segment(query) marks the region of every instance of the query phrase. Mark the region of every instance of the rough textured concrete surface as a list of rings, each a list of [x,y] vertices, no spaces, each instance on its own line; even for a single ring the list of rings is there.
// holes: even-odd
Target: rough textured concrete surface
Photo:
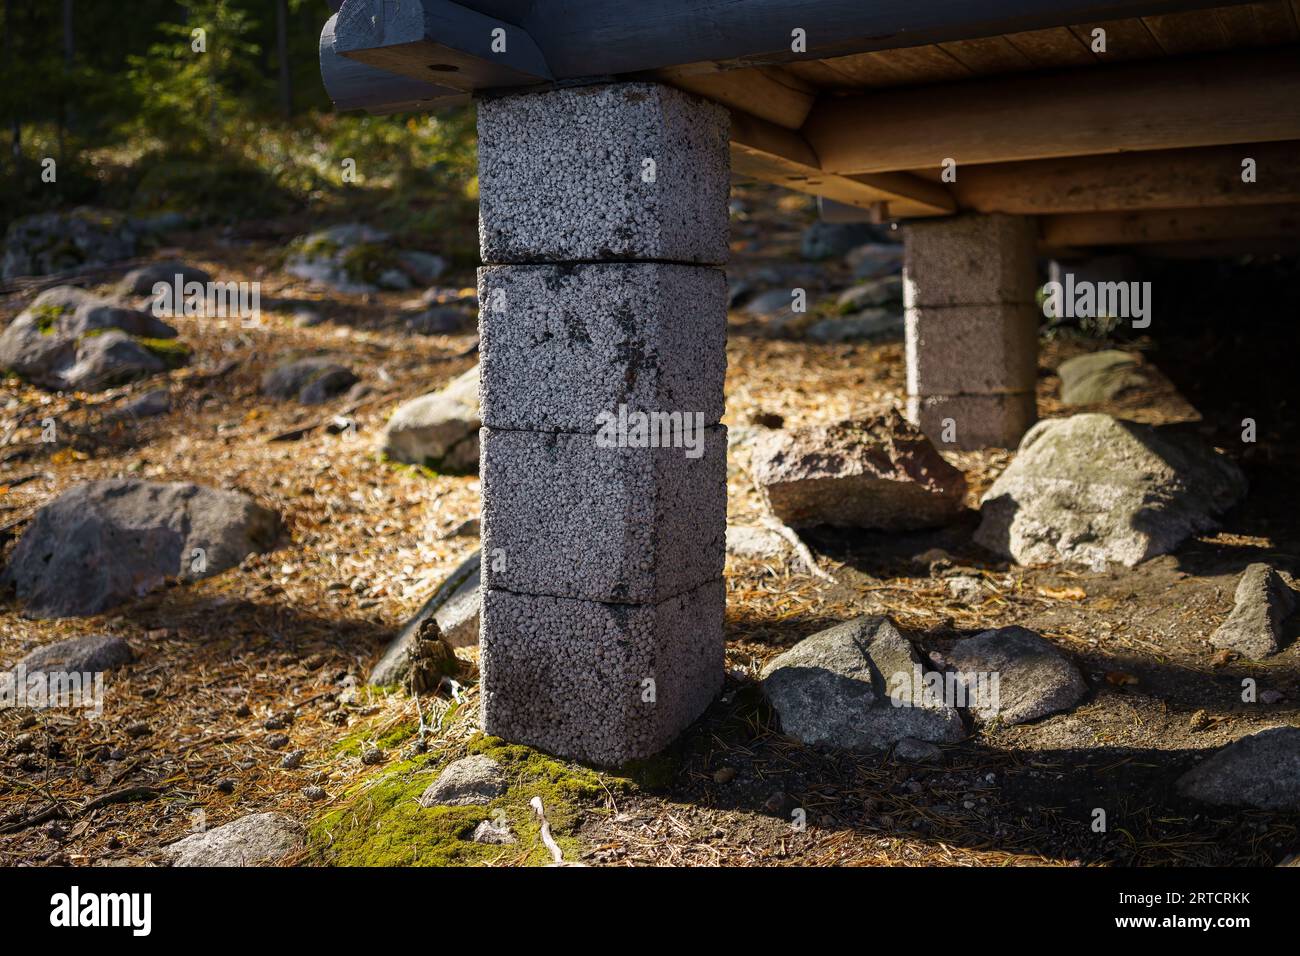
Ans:
[[[915,670],[928,671],[906,635],[884,616],[857,618],[810,636],[768,663],[762,671],[762,689],[780,717],[783,733],[806,744],[832,746],[851,750],[882,751],[907,738],[930,742],[952,742],[965,737],[964,727],[957,709],[915,693]]]
[[[3,578],[26,604],[26,614],[41,618],[96,614],[161,586],[167,578],[199,579],[235,566],[249,554],[271,548],[281,528],[278,516],[243,494],[186,483],[161,483],[127,479],[113,479],[76,485],[39,509],[14,551]]]
[[[655,83],[617,83],[483,99],[478,105],[481,258],[486,263],[597,261],[636,259],[716,264],[725,263],[728,251],[729,117],[725,109],[684,92]]]
[[[485,555],[500,555],[503,560],[484,562],[485,586],[523,593],[622,603],[655,603],[720,576],[725,558],[726,498],[726,427],[714,426],[700,430],[701,457],[689,458],[681,447],[635,448],[601,447],[594,435],[482,430],[482,546]]]
[[[261,813],[246,816],[219,827],[191,835],[167,847],[163,852],[174,867],[242,867],[272,864],[306,846],[306,829],[301,823],[282,813]]]
[[[1036,399],[1034,392],[988,395],[956,395],[908,396],[908,418],[938,446],[948,450],[967,450],[994,447],[1015,447],[1037,418]]]
[[[1050,643],[1034,632],[1018,625],[991,630],[959,641],[943,656],[949,670],[957,675],[957,682],[966,692],[966,705],[978,719],[1006,724],[1019,724],[1074,707],[1087,691],[1087,685],[1076,666]],[[996,692],[980,693],[981,687],[992,687],[991,678],[996,678]]]
[[[1236,651],[1249,658],[1258,659],[1275,653],[1281,649],[1283,638],[1283,622],[1296,610],[1296,593],[1276,570],[1262,563],[1248,565],[1236,587],[1234,608],[1226,621],[1215,630],[1210,640],[1215,647]]]
[[[703,413],[707,425],[716,424],[722,416],[726,362],[726,279],[720,269],[653,263],[605,263],[570,266],[488,267],[479,270],[481,385],[485,426],[540,431],[596,432],[600,415],[620,410]]]
[[[485,755],[477,754],[458,759],[449,764],[421,795],[418,802],[425,807],[448,806],[485,805],[506,792],[507,787],[504,774],[498,762]]]
[[[25,656],[16,666],[23,666],[28,673],[38,672],[95,673],[107,671],[128,665],[136,659],[129,644],[121,637],[106,635],[86,635],[59,641],[36,649]]]
[[[1182,795],[1202,802],[1221,806],[1248,807],[1266,810],[1300,811],[1300,728],[1288,727],[1271,728],[1242,738],[1224,747],[1184,774],[1178,781],[1177,788]]]
[[[976,542],[1023,565],[1062,562],[1100,568],[1113,561],[1130,567],[1148,558],[1175,550],[1189,535],[1215,527],[1215,516],[1234,505],[1247,492],[1243,472],[1229,459],[1184,433],[1119,420],[1096,413],[1042,421],[1025,436],[1014,460],[982,498],[982,522],[975,535]]]
[[[940,457],[930,440],[895,413],[875,419],[853,420],[766,434],[756,442],[751,459],[755,480],[772,512],[783,522],[795,528],[825,525],[904,531],[949,523],[962,511],[966,484],[963,474]]]
[[[978,305],[1005,303],[1033,303],[1036,284],[1035,262],[1037,234],[1033,217],[996,214],[968,214],[959,216],[910,222],[905,229],[904,267],[904,307]]]
[[[935,395],[1033,393],[1037,375],[1037,329],[1040,316],[1034,305],[1022,303],[1002,304],[953,307],[917,307],[906,310],[905,319],[907,388],[910,395]]]
[[[723,685],[724,584],[719,577],[695,589],[652,605],[623,605],[486,590],[483,597],[484,641],[480,660],[483,728],[485,732],[564,756],[612,767],[657,753],[703,712]]]

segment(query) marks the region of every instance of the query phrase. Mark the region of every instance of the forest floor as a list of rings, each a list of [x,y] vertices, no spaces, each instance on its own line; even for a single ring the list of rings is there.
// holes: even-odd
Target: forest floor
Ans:
[[[1132,569],[1020,568],[973,545],[976,511],[946,529],[906,534],[815,532],[805,538],[835,583],[822,582],[784,560],[727,560],[727,681],[723,695],[665,756],[629,775],[598,773],[601,785],[563,816],[564,843],[585,864],[825,865],[1270,864],[1300,849],[1296,814],[1209,810],[1180,801],[1171,784],[1202,755],[1245,734],[1280,724],[1300,725],[1300,641],[1262,664],[1225,658],[1206,639],[1231,610],[1237,574],[1254,560],[1300,572],[1300,517],[1293,492],[1300,454],[1291,425],[1243,451],[1236,405],[1205,388],[1139,393],[1104,411],[1148,422],[1185,422],[1242,464],[1252,484],[1247,501],[1224,518],[1222,529]],[[138,662],[108,677],[104,714],[95,720],[60,712],[0,712],[0,865],[151,865],[163,861],[162,848],[194,830],[265,810],[318,820],[388,769],[362,763],[356,742],[380,742],[392,762],[425,716],[429,762],[465,744],[475,708],[474,649],[465,651],[462,704],[365,687],[363,680],[389,639],[474,544],[442,533],[478,513],[478,479],[430,474],[381,462],[373,443],[396,403],[442,386],[474,363],[474,335],[416,336],[404,330],[401,293],[322,297],[273,265],[287,240],[313,224],[287,221],[270,228],[179,233],[155,257],[179,256],[224,279],[261,280],[263,297],[315,299],[326,323],[302,329],[289,313],[265,312],[259,328],[241,328],[237,320],[176,318],[195,362],[165,376],[174,411],[156,419],[107,425],[103,411],[158,384],[157,380],[91,396],[52,395],[8,380],[0,397],[16,429],[0,455],[0,523],[7,548],[34,510],[78,481],[119,476],[191,481],[242,490],[282,513],[289,532],[284,546],[200,583],[170,586],[99,617],[29,621],[11,594],[0,597],[0,661],[8,665],[36,646],[81,633],[115,633],[131,641]],[[1091,693],[1076,709],[1026,725],[976,733],[931,764],[806,748],[782,736],[753,679],[766,660],[820,629],[861,614],[891,614],[929,652],[987,628],[1018,624],[1037,630],[1080,663]],[[770,338],[735,313],[728,344],[727,425],[742,432],[763,415],[780,415],[788,427],[901,407],[905,390],[902,342],[824,345]],[[338,354],[375,390],[351,414],[357,428],[334,433],[326,427],[340,408],[272,402],[257,391],[261,375],[292,352]],[[800,233],[812,216],[804,202],[759,189],[744,193],[752,211],[736,227],[734,273],[797,260]],[[1133,342],[1182,385],[1213,380],[1212,341],[1188,337]],[[1064,415],[1053,370],[1063,358],[1101,346],[1075,338],[1045,340],[1040,357],[1039,415]],[[755,524],[763,510],[747,476],[745,442],[733,434],[729,520]],[[1013,456],[1010,451],[944,453],[968,474],[970,508]],[[953,600],[940,573],[954,565],[985,580],[987,599],[974,604]],[[277,715],[304,761],[284,770],[265,724]],[[817,266],[822,297],[851,284],[840,262]],[[1242,702],[1243,678],[1284,696],[1270,704]],[[536,849],[522,841],[479,861],[509,865]],[[18,759],[9,746],[20,732],[35,735],[35,759]],[[60,442],[44,445],[32,438],[46,417],[58,422]],[[13,317],[31,297],[16,293],[0,303],[0,317]],[[438,859],[412,845],[402,862]],[[1106,832],[1093,830],[1095,808],[1107,810]],[[327,791],[317,803],[302,794],[308,783]],[[54,823],[36,820],[52,804],[62,810]],[[330,858],[316,846],[293,863]],[[468,272],[443,284],[474,285]]]

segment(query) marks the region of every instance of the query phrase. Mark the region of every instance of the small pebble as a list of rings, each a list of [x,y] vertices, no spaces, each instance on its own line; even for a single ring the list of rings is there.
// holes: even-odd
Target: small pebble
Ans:
[[[242,703],[235,711],[235,716],[239,718],[246,718],[250,716],[252,712],[251,709],[247,703]]]
[[[319,801],[325,799],[327,795],[326,791],[321,787],[314,785],[308,785],[303,788],[302,792],[304,797],[311,801]]]
[[[361,756],[362,763],[369,766],[377,765],[383,762],[385,758],[384,752],[380,749],[376,747],[371,746],[364,749]]]

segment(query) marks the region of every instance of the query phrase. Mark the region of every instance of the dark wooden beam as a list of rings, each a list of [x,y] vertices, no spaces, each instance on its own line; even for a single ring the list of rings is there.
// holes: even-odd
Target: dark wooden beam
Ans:
[[[1075,248],[1093,246],[1114,246],[1234,240],[1300,239],[1300,205],[1270,205],[1224,208],[1207,208],[1070,214],[1045,216],[1040,219],[1040,235],[1045,248]]]
[[[320,68],[325,89],[338,110],[364,109],[376,114],[431,109],[466,101],[469,96],[459,90],[389,72],[340,55],[334,50],[334,30],[336,18],[331,16],[322,30],[319,48]]]

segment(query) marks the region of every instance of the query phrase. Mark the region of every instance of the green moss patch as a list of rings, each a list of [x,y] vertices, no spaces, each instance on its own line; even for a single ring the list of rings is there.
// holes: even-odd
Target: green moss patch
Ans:
[[[458,866],[503,863],[514,865],[544,865],[552,860],[541,840],[539,824],[528,802],[540,796],[553,836],[569,862],[578,859],[581,847],[575,833],[582,817],[582,808],[604,798],[607,788],[624,788],[623,780],[605,781],[598,772],[556,759],[526,747],[506,743],[497,738],[477,735],[463,749],[469,753],[488,755],[500,763],[509,785],[506,795],[485,806],[422,808],[417,799],[452,758],[462,756],[460,747],[388,766],[381,775],[368,779],[343,796],[338,805],[309,826],[309,857],[318,864],[345,866]],[[504,817],[519,841],[509,846],[478,844],[469,839],[480,821]]]
[[[135,340],[149,351],[160,358],[168,368],[178,368],[187,364],[192,354],[190,347],[176,339],[168,339],[139,337]]]

